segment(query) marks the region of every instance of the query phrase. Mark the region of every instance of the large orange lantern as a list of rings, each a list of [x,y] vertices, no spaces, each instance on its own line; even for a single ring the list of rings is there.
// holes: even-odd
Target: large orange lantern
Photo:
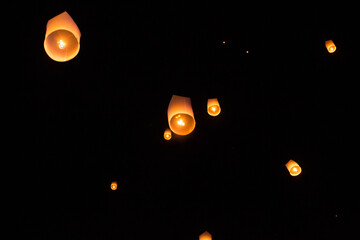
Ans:
[[[221,110],[219,103],[217,99],[218,98],[214,98],[212,99],[208,99],[207,106],[207,110],[209,115],[214,116],[216,116],[220,114]]]
[[[169,104],[167,113],[169,126],[172,132],[179,135],[188,135],[194,130],[196,123],[195,121],[190,98],[181,96],[173,95]]]
[[[70,60],[75,57],[78,53],[80,49],[80,40],[81,34],[79,29],[69,14],[66,11],[62,13],[49,20],[47,24],[44,45],[45,50],[49,57],[54,60],[60,62],[64,62]]]
[[[206,231],[199,236],[199,240],[212,240],[212,235],[208,232]]]
[[[172,136],[171,131],[171,130],[167,128],[164,133],[164,139],[166,140],[170,140]]]
[[[336,51],[336,47],[333,41],[331,40],[327,40],[326,42],[325,40],[325,45],[329,53],[334,53]]]
[[[289,172],[291,176],[298,176],[301,172],[302,170],[300,166],[295,161],[291,160],[290,159],[286,165],[285,165]]]
[[[112,182],[110,186],[111,190],[115,191],[117,188],[117,182],[115,181],[113,182]]]

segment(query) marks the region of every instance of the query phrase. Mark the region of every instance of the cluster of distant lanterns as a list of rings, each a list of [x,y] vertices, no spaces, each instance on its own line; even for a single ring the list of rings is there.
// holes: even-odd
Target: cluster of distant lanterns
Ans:
[[[69,14],[65,11],[49,20],[47,23],[44,44],[44,48],[48,56],[55,61],[60,62],[65,62],[74,58],[78,53],[80,49],[80,42],[81,32],[76,24]],[[182,136],[190,134],[195,128],[196,124],[190,98],[181,96],[173,95],[168,106],[167,114],[169,127],[164,132],[164,139],[169,141],[172,137],[172,133]],[[207,111],[210,116],[217,116],[220,114],[221,110],[219,102],[217,98],[208,99],[207,106]],[[285,165],[291,176],[298,176],[302,171],[300,166],[293,160],[291,160]],[[336,46],[332,40],[328,40],[324,42],[326,48],[329,53],[334,53],[336,50]],[[200,236],[199,240],[211,240],[211,233],[205,232]],[[117,182],[112,182],[110,186],[111,190],[117,190]]]

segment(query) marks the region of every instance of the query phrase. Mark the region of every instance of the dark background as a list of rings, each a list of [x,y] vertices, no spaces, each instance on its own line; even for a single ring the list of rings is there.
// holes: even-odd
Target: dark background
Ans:
[[[165,239],[196,240],[203,231],[208,230],[215,240],[246,239],[349,239],[359,225],[359,202],[354,199],[358,189],[355,162],[359,160],[353,150],[357,148],[355,125],[358,74],[353,51],[357,40],[356,15],[351,13],[352,6],[332,9],[314,5],[296,6],[249,4],[220,1],[216,3],[170,2],[164,5],[159,3],[115,2],[82,3],[74,1],[41,3],[34,1],[22,7],[19,53],[15,62],[18,67],[11,80],[11,144],[13,172],[15,232],[28,239]],[[81,30],[80,52],[73,60],[63,63],[52,61],[44,51],[43,44],[47,20],[67,10]],[[167,123],[167,107],[172,94],[191,97],[197,126],[192,134],[183,137],[175,136],[169,142],[162,139]],[[210,117],[206,111],[207,98],[219,98],[222,111],[218,117]],[[290,158],[299,163],[303,171],[298,177],[291,177],[284,166]],[[324,46],[327,39],[333,39],[338,51],[330,55]],[[118,191],[110,191],[111,181],[118,181]]]

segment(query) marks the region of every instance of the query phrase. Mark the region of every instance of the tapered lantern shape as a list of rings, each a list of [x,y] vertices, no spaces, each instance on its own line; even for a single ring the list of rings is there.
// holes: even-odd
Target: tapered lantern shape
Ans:
[[[113,182],[112,182],[110,186],[111,190],[115,191],[117,188],[117,182],[115,181]]]
[[[199,236],[199,240],[212,240],[212,237],[210,233],[206,231]]]
[[[62,13],[49,20],[47,24],[44,45],[45,50],[49,57],[54,60],[60,62],[64,62],[70,60],[75,57],[78,53],[80,49],[80,40],[81,34],[79,29],[69,14],[66,11]]]
[[[327,40],[326,42],[325,40],[325,45],[329,53],[334,53],[336,51],[336,47],[333,41],[331,40]]]
[[[216,116],[220,114],[221,110],[219,103],[217,99],[218,98],[213,98],[215,99],[208,99],[207,106],[207,110],[209,115],[214,116]]]
[[[171,130],[167,128],[164,133],[164,139],[166,140],[170,140],[172,136],[171,131]]]
[[[301,172],[302,171],[300,166],[295,161],[291,160],[289,160],[289,162],[285,165],[287,168],[291,176],[298,176]]]
[[[188,135],[194,130],[196,123],[195,121],[190,98],[181,96],[173,95],[169,104],[167,113],[169,126],[172,132],[179,135]]]

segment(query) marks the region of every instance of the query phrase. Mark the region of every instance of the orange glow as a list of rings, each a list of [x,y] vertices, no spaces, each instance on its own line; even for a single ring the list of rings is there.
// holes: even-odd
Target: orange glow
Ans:
[[[110,185],[111,190],[115,191],[117,188],[117,182],[115,181],[111,183],[111,187]]]
[[[289,160],[289,162],[285,165],[287,168],[291,176],[297,176],[301,173],[302,169],[301,168],[295,161],[291,160]]]
[[[79,29],[69,14],[66,11],[62,13],[49,20],[46,27],[46,31],[44,43],[44,48],[49,57],[54,60],[60,62],[64,62],[70,60],[75,57],[78,53],[80,49],[80,40],[81,34]]]
[[[225,41],[221,42],[224,44],[227,42]]]
[[[329,53],[334,53],[336,51],[336,47],[333,41],[331,40],[327,40],[326,42],[325,40],[325,45]]]
[[[210,233],[206,231],[199,236],[199,240],[212,240],[212,237]]]
[[[167,128],[164,133],[164,139],[166,140],[170,140],[172,136],[171,131],[171,130]]]
[[[208,99],[207,106],[207,110],[209,115],[214,116],[216,116],[220,114],[221,110],[219,103],[217,99],[218,98],[213,98],[215,99]]]
[[[169,104],[167,113],[169,126],[172,132],[179,135],[188,135],[194,130],[196,123],[195,121],[190,98],[181,96],[173,95]]]

